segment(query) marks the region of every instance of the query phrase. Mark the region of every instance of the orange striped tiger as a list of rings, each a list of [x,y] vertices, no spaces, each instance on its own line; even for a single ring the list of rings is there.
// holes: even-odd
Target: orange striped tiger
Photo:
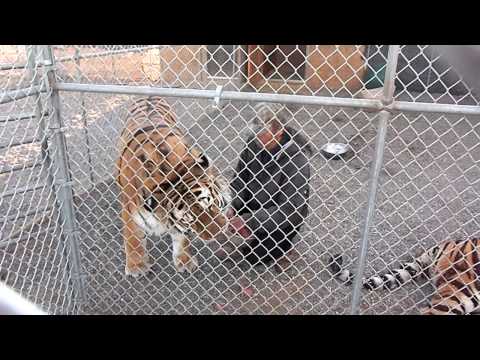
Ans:
[[[199,265],[189,250],[188,233],[193,232],[204,240],[211,240],[223,231],[227,220],[224,212],[230,200],[227,181],[210,165],[208,157],[195,147],[176,126],[176,117],[168,103],[162,97],[154,96],[135,101],[129,109],[128,117],[120,141],[120,155],[117,161],[118,174],[117,181],[120,189],[121,215],[124,225],[123,233],[126,259],[125,274],[136,276],[149,270],[150,266],[146,246],[145,232],[159,236],[169,232],[173,242],[173,261],[178,271],[192,271]]]
[[[471,314],[480,311],[480,238],[473,238],[468,240],[458,241],[447,241],[430,248],[411,262],[404,263],[397,268],[382,274],[371,276],[363,281],[363,287],[368,290],[374,290],[382,288],[393,289],[410,280],[418,278],[422,275],[432,281],[436,289],[435,293],[428,307],[423,309],[421,313],[430,315],[451,314]],[[341,254],[329,257],[329,268],[336,278],[347,284],[351,284],[354,277],[352,272],[341,267],[343,261]]]

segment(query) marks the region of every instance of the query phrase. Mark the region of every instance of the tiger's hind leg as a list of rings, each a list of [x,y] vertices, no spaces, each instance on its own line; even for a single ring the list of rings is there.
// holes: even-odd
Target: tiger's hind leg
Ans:
[[[122,211],[122,217],[124,224],[124,229],[123,233],[126,258],[125,273],[126,275],[130,275],[136,277],[147,273],[150,269],[151,265],[148,260],[148,256],[146,246],[146,238],[142,229],[136,224],[128,210],[124,209]]]
[[[435,294],[431,302],[428,307],[421,309],[422,315],[465,315],[467,312],[464,304],[458,298],[451,296],[444,296],[439,294]]]
[[[190,246],[189,239],[185,235],[179,234],[172,234],[173,257],[174,264],[178,272],[184,272],[186,269],[188,272],[192,272],[199,266],[197,261],[190,252]]]

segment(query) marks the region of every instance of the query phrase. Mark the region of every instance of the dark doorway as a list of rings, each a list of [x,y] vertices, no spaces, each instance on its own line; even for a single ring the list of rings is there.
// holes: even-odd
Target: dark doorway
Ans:
[[[263,74],[267,79],[269,78],[281,80],[301,80],[305,79],[306,46],[307,45],[266,45],[262,47],[266,55],[266,62],[263,68]]]

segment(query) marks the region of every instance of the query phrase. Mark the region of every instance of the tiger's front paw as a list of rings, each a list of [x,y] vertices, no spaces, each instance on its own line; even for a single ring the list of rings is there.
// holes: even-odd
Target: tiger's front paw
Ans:
[[[136,265],[128,264],[125,267],[125,272],[126,276],[132,276],[136,278],[140,276],[145,275],[150,272],[152,264],[145,262],[145,263],[135,264]]]
[[[198,263],[195,257],[185,254],[181,254],[181,255],[174,257],[174,264],[178,272],[183,272],[186,270],[191,273],[198,267]]]

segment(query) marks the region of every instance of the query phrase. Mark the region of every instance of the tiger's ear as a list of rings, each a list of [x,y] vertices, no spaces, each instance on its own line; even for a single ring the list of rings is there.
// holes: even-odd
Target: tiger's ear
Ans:
[[[198,162],[202,168],[208,168],[210,166],[210,162],[206,154],[202,153],[199,158]]]

